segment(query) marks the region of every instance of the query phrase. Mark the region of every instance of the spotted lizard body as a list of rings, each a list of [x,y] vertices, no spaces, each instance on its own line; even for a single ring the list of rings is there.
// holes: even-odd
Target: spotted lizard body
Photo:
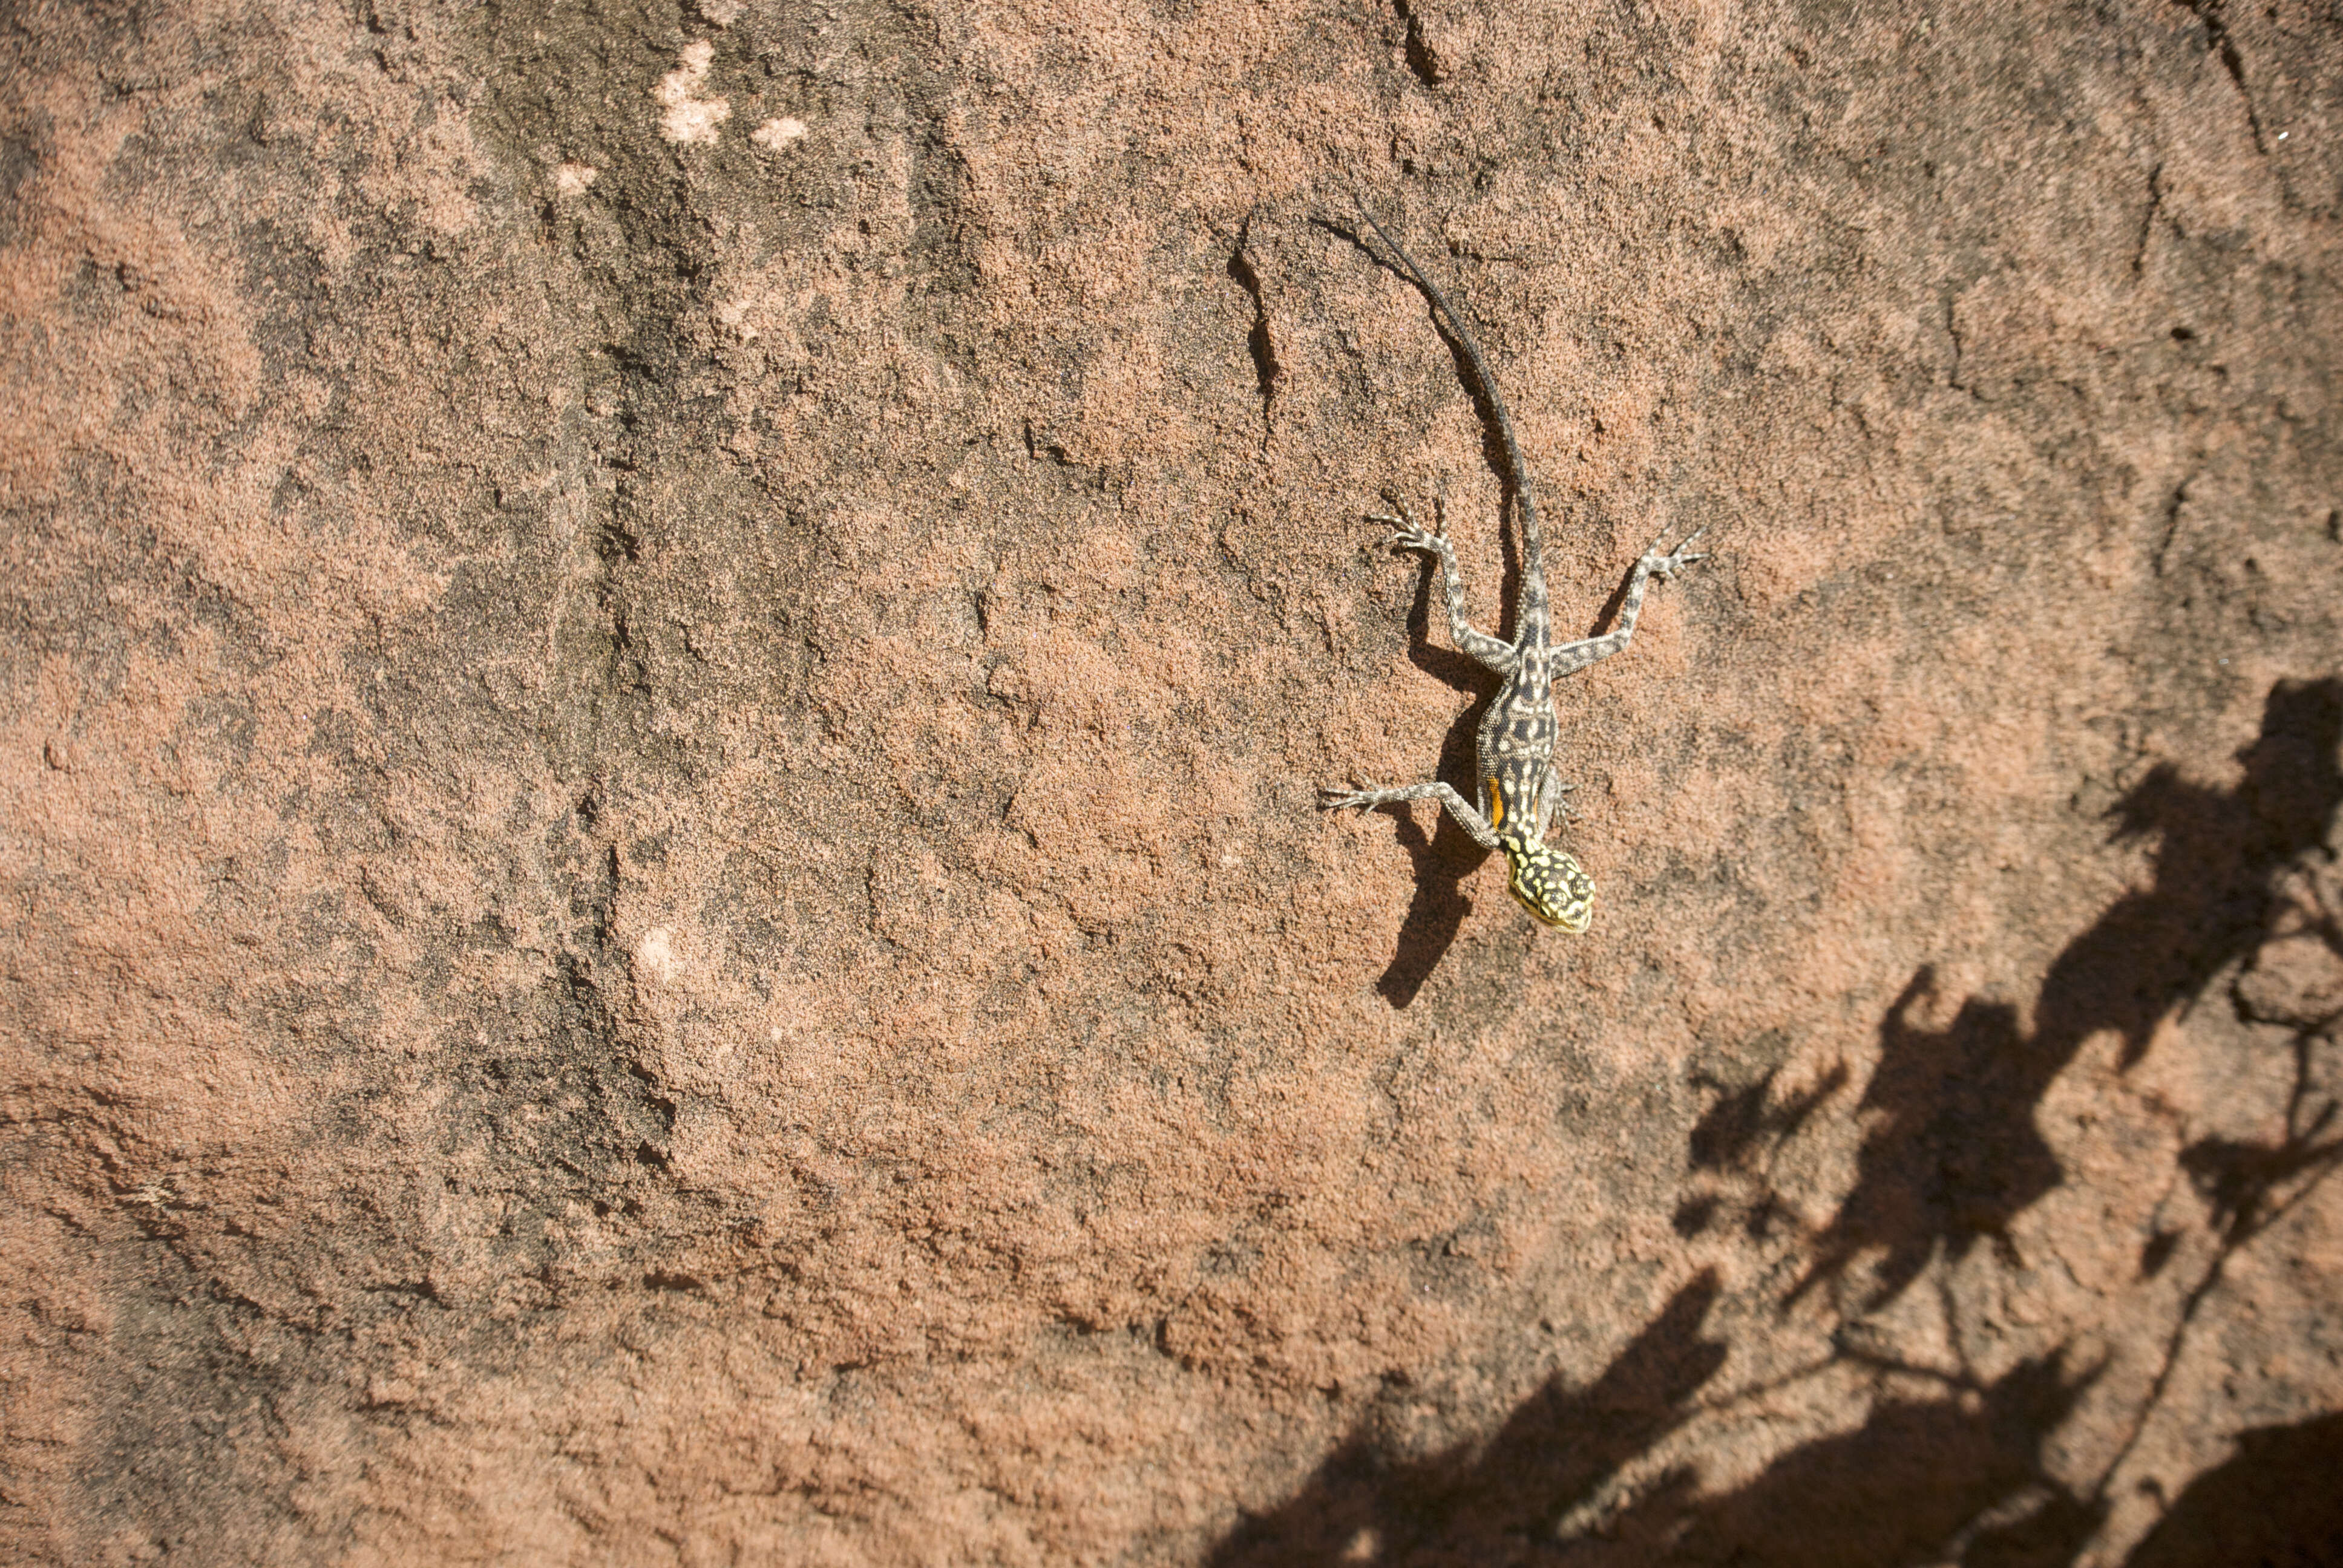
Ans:
[[[1438,517],[1436,531],[1424,531],[1405,516],[1373,515],[1367,520],[1393,526],[1393,548],[1427,551],[1441,560],[1453,639],[1459,649],[1503,678],[1478,730],[1478,803],[1468,802],[1445,782],[1435,781],[1396,788],[1322,791],[1321,809],[1372,807],[1427,799],[1438,801],[1478,843],[1507,857],[1510,891],[1540,922],[1580,933],[1591,923],[1594,885],[1574,858],[1543,842],[1554,817],[1570,815],[1561,798],[1571,787],[1553,772],[1553,683],[1628,647],[1650,579],[1669,578],[1704,555],[1687,553],[1698,531],[1662,556],[1656,544],[1634,563],[1614,629],[1602,637],[1554,646],[1543,570],[1542,537],[1529,476],[1500,393],[1469,325],[1441,289],[1372,215],[1360,213],[1453,330],[1485,397],[1502,437],[1521,523],[1523,549],[1513,642],[1479,631],[1468,622],[1456,557]]]

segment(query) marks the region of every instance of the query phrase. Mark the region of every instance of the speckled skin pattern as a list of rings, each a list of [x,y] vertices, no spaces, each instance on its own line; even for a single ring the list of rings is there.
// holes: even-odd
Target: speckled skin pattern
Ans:
[[[1508,859],[1510,891],[1541,923],[1583,933],[1591,922],[1594,885],[1574,857],[1542,841],[1554,817],[1569,815],[1560,797],[1572,787],[1555,776],[1552,765],[1555,727],[1552,701],[1553,683],[1627,648],[1634,633],[1647,584],[1705,557],[1687,551],[1697,532],[1664,556],[1654,544],[1634,564],[1615,628],[1604,636],[1554,647],[1543,567],[1542,535],[1527,470],[1501,395],[1468,323],[1402,246],[1363,208],[1361,216],[1435,307],[1461,345],[1501,433],[1522,526],[1523,562],[1513,643],[1473,628],[1467,618],[1456,556],[1442,530],[1425,531],[1404,516],[1372,515],[1368,520],[1393,525],[1393,548],[1435,553],[1441,562],[1453,639],[1459,649],[1503,678],[1477,734],[1477,805],[1438,780],[1397,788],[1322,791],[1321,809],[1362,808],[1427,799],[1438,800],[1476,841]]]

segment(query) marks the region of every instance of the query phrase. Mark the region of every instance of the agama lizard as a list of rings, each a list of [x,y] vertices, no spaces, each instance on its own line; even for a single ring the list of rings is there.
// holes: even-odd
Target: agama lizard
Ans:
[[[1394,526],[1392,548],[1428,551],[1441,559],[1453,639],[1459,649],[1503,678],[1478,730],[1478,803],[1469,803],[1444,781],[1387,789],[1322,791],[1321,809],[1362,808],[1427,799],[1437,800],[1478,843],[1507,857],[1513,895],[1540,921],[1574,933],[1585,931],[1591,920],[1594,885],[1574,857],[1542,841],[1555,815],[1570,815],[1560,796],[1573,787],[1554,777],[1551,763],[1555,732],[1552,684],[1629,646],[1649,578],[1668,578],[1704,555],[1687,553],[1699,530],[1662,556],[1656,544],[1634,563],[1614,629],[1602,637],[1554,646],[1543,565],[1542,535],[1528,474],[1506,408],[1469,324],[1403,246],[1363,207],[1361,216],[1452,328],[1498,425],[1519,516],[1523,548],[1513,643],[1477,630],[1467,620],[1457,560],[1440,518],[1439,531],[1425,532],[1405,516],[1371,515],[1367,520]]]

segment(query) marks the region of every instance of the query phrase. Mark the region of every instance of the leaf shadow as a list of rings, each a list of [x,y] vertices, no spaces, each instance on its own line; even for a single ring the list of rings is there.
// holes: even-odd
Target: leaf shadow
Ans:
[[[2111,814],[2116,839],[2156,837],[2150,885],[2117,900],[2050,963],[2029,1030],[2011,1005],[1968,999],[1943,1029],[1915,1021],[1936,978],[1923,966],[1880,1020],[1881,1060],[1860,1104],[1871,1116],[1848,1197],[1810,1243],[1812,1261],[1783,1304],[1847,1273],[1857,1256],[1880,1260],[1857,1296],[1874,1307],[1907,1287],[1936,1257],[2006,1241],[2010,1221],[2066,1178],[2033,1119],[2044,1094],[2092,1034],[2114,1031],[2121,1068],[2137,1062],[2170,1013],[2202,1004],[2227,974],[2242,1019],[2284,1027],[2294,1058],[2283,1135],[2261,1141],[2200,1136],[2178,1153],[2179,1173],[2202,1195],[2214,1248],[2182,1299],[2129,1435],[2094,1483],[2069,1480],[2047,1457],[2058,1432],[2107,1363],[2075,1372],[2066,1345],[1991,1378],[1899,1364],[1848,1322],[1824,1360],[1764,1386],[1712,1393],[1728,1347],[1704,1326],[1723,1292],[1713,1271],[1694,1277],[1587,1387],[1549,1383],[1520,1404],[1492,1439],[1396,1460],[1371,1414],[1284,1504],[1247,1519],[1209,1560],[1217,1568],[1349,1563],[1655,1568],[1660,1564],[2051,1568],[2072,1563],[2109,1518],[2111,1488],[2162,1400],[2196,1314],[2235,1252],[2298,1207],[2343,1163],[2335,1050],[2343,999],[2322,989],[2343,944],[2343,679],[2274,683],[2235,789],[2200,787],[2159,766],[2127,792]],[[2343,1456],[2343,1416],[2244,1433],[2237,1460],[2197,1478],[2131,1558],[2129,1568],[2218,1561],[2296,1564],[2343,1560],[2343,1509],[2329,1482]],[[1676,1231],[1690,1239],[1736,1213],[1757,1235],[1791,1221],[1773,1193],[1772,1161],[1852,1075],[1845,1068],[1776,1102],[1777,1062],[1762,1050],[1704,1081],[1722,1092],[1689,1132],[1687,1170],[1704,1182],[1744,1181],[1755,1201],[1695,1195],[1677,1209]],[[1861,1424],[1790,1446],[1738,1485],[1710,1491],[1694,1468],[1654,1461],[1673,1432],[1836,1372],[1874,1372]],[[2167,1238],[2144,1248],[2143,1276],[2176,1255]],[[1731,1442],[1700,1451],[1731,1462]]]
[[[1979,1241],[2002,1235],[2010,1221],[2064,1179],[2033,1118],[2042,1098],[2089,1037],[2109,1030],[2121,1037],[2121,1066],[2136,1065],[2164,1018],[2198,1004],[2217,976],[2255,950],[2272,931],[2278,872],[2319,842],[2343,798],[2343,680],[2278,681],[2268,693],[2259,736],[2238,754],[2245,773],[2233,791],[2196,785],[2159,763],[2113,809],[2115,839],[2157,839],[2150,886],[2122,897],[2054,960],[2039,990],[2030,1032],[2012,1004],[1966,1000],[1945,1029],[1918,1027],[1913,1015],[1936,989],[1932,967],[1919,969],[1879,1024],[1880,1062],[1859,1104],[1876,1120],[1860,1149],[1855,1185],[1817,1241],[1815,1261],[1792,1297],[1845,1271],[1859,1254],[1880,1258],[1867,1297],[1873,1305],[1901,1293],[1942,1245],[1956,1259]]]
[[[1725,1346],[1701,1334],[1702,1324],[1720,1291],[1715,1276],[1705,1272],[1688,1282],[1589,1386],[1572,1392],[1551,1382],[1524,1400],[1493,1440],[1414,1460],[1392,1461],[1368,1428],[1340,1445],[1290,1502],[1245,1522],[1208,1560],[1212,1568],[1296,1568],[1358,1562],[1491,1563],[1514,1560],[1524,1543],[1614,1471],[1685,1420],[1694,1396],[1725,1364]]]
[[[1513,1564],[1567,1563],[1590,1568],[1657,1568],[1660,1564],[1856,1568],[1958,1562],[1971,1568],[2015,1568],[2065,1560],[2101,1516],[2045,1481],[2040,1442],[2092,1381],[2066,1376],[2056,1360],[2023,1362],[1990,1384],[1944,1378],[1937,1397],[1880,1400],[1861,1425],[1791,1448],[1742,1486],[1706,1495],[1692,1470],[1669,1465],[1622,1490],[1614,1481],[1684,1423],[1717,1407],[1700,1397],[1726,1362],[1726,1344],[1702,1331],[1721,1288],[1705,1271],[1686,1283],[1590,1385],[1574,1391],[1551,1382],[1523,1401],[1493,1438],[1417,1460],[1390,1460],[1367,1427],[1342,1444],[1287,1503],[1245,1521],[1208,1560],[1212,1568],[1322,1568],[1369,1563],[1391,1568],[1501,1568]]]
[[[2343,1561],[2343,1414],[2330,1414],[2295,1424],[2250,1430],[2239,1435],[2237,1456],[2193,1480],[2127,1560],[2127,1568],[2191,1568],[2208,1563],[2259,1564],[2268,1568],[2319,1568]]]

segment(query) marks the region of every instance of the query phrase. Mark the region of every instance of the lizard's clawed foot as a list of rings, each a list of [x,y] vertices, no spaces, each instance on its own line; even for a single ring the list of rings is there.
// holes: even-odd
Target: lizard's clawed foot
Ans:
[[[1658,553],[1660,540],[1655,540],[1652,549],[1646,552],[1644,561],[1652,575],[1664,578],[1672,577],[1689,564],[1709,558],[1705,552],[1691,552],[1689,548],[1707,531],[1704,525],[1681,541],[1674,550],[1664,556]]]
[[[1444,541],[1444,507],[1435,498],[1435,527],[1430,530],[1424,529],[1409,517],[1395,497],[1387,492],[1386,497],[1393,507],[1393,514],[1369,514],[1365,520],[1392,526],[1394,531],[1388,542],[1391,548],[1438,552]]]
[[[1394,530],[1387,542],[1390,548],[1436,551],[1439,546],[1439,538],[1402,518],[1384,515],[1368,515],[1367,521],[1394,526]]]

